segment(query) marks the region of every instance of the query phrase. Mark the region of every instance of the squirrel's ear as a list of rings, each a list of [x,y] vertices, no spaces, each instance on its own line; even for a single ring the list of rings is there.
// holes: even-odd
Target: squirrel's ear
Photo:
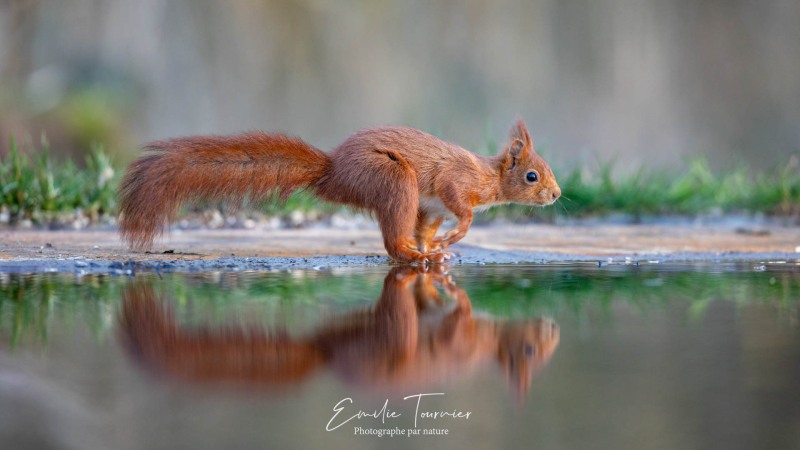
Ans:
[[[513,144],[516,140],[520,140],[523,144],[524,147],[528,147],[529,149],[533,149],[533,144],[530,135],[524,121],[519,117],[516,122],[512,127],[510,133],[510,139]]]
[[[531,139],[523,120],[519,118],[511,129],[509,136],[509,143],[505,148],[505,158],[507,168],[513,169],[515,167],[517,159],[524,157],[524,154],[533,152],[533,147]]]
[[[520,159],[524,157],[523,153],[526,152],[526,147],[521,139],[513,139],[505,148],[503,152],[503,164],[504,170],[513,170]]]
[[[508,153],[512,156],[517,157],[521,154],[525,147],[524,142],[520,139],[513,139],[509,147]]]

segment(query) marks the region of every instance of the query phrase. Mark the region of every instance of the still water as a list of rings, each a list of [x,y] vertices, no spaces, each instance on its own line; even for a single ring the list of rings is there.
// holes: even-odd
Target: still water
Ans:
[[[597,265],[592,264],[452,267],[448,272],[399,267],[243,273],[140,274],[134,277],[54,274],[0,274],[0,448],[194,448],[700,448],[800,448],[800,264],[772,263]]]

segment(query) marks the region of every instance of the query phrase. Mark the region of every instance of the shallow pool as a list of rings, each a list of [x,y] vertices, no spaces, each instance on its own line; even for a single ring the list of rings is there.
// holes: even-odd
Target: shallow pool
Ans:
[[[121,276],[0,273],[0,448],[407,448],[798,448],[800,440],[800,266],[796,262],[652,264],[457,266],[446,271],[383,267],[269,272],[204,272]]]

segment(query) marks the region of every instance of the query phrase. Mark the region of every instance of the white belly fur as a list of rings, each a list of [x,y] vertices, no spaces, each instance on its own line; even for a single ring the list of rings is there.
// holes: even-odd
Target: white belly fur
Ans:
[[[455,218],[453,212],[446,208],[439,197],[419,196],[419,209],[425,212],[430,216],[435,217],[443,217],[447,219]],[[473,208],[473,212],[481,212],[501,203],[494,203],[490,204],[482,205]]]
[[[420,196],[419,201],[419,209],[425,212],[430,216],[437,217],[454,218],[454,214],[448,209],[444,205],[439,197],[434,197]]]

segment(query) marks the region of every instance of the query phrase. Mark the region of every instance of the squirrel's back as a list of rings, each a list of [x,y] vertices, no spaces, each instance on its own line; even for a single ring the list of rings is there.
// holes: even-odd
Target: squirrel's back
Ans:
[[[391,200],[401,198],[406,195],[423,196],[435,196],[436,179],[455,167],[462,171],[477,166],[478,156],[456,145],[414,128],[393,126],[361,130],[352,135],[329,153],[331,160],[331,170],[318,184],[318,194],[331,201],[354,204],[368,208],[380,206]],[[407,186],[413,186],[414,192],[405,192]]]

